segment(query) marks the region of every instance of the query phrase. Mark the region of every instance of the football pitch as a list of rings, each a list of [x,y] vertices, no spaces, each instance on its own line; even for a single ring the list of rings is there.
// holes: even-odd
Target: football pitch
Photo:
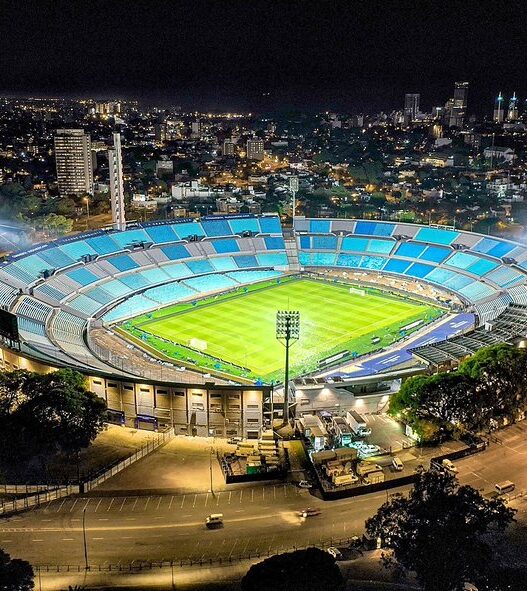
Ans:
[[[252,286],[250,291],[246,290],[200,301],[172,306],[127,322],[122,327],[129,333],[168,357],[201,366],[203,370],[219,371],[267,382],[283,379],[284,347],[275,339],[276,311],[283,309],[298,310],[300,314],[300,338],[290,350],[290,363],[293,376],[315,369],[321,359],[347,349],[353,357],[390,344],[441,314],[439,309],[407,299],[399,298],[371,290],[365,295],[350,292],[350,286],[308,279],[269,281],[261,286]],[[420,320],[420,324],[401,334],[401,328]]]

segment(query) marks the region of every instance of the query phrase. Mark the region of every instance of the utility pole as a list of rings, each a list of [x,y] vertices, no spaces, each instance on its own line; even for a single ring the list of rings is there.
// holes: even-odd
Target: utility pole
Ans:
[[[290,346],[300,338],[300,312],[296,311],[278,310],[276,318],[276,337],[285,347],[285,368],[284,391],[283,418],[284,425],[289,419],[289,352]],[[271,424],[274,418],[271,417]]]

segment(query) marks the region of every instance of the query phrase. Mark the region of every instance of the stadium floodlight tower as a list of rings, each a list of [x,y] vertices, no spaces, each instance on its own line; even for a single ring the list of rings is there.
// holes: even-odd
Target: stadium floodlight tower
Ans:
[[[284,391],[283,422],[287,423],[289,419],[289,349],[300,337],[300,311],[278,310],[276,317],[276,339],[285,346],[285,368]],[[272,416],[271,423],[273,418]]]

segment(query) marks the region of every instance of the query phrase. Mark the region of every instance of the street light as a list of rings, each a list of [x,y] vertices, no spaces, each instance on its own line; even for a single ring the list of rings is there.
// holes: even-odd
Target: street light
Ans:
[[[84,201],[86,205],[87,211],[87,229],[89,225],[90,214],[89,205],[89,197],[84,197]]]
[[[86,516],[86,508],[84,508],[83,511],[82,525],[83,531],[84,554],[85,560],[85,569],[87,572],[89,568],[88,563],[87,541],[86,534],[86,528],[85,524]]]
[[[300,338],[300,311],[278,310],[276,317],[276,339],[285,346],[285,369],[284,392],[284,397],[283,418],[285,424],[289,421],[289,347]],[[271,424],[274,418],[271,417]]]

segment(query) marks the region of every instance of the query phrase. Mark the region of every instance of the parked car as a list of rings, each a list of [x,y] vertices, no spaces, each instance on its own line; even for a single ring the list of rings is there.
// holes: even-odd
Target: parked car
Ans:
[[[235,437],[230,437],[227,441],[228,444],[238,445],[237,444],[242,442],[243,440],[243,438],[239,436],[233,436]]]
[[[207,528],[210,529],[220,528],[223,527],[223,514],[212,514],[206,517],[205,523]]]
[[[298,512],[300,516],[305,518],[319,515],[321,514],[321,510],[317,508],[312,508],[308,507]]]
[[[457,474],[458,473],[458,469],[457,468],[450,459],[443,459],[442,462],[442,467],[447,471],[453,474]]]
[[[328,550],[327,551],[336,561],[343,560],[343,555],[341,551],[337,548],[335,547],[330,547],[326,549]]]
[[[312,485],[309,481],[305,480],[302,480],[298,482],[298,487],[301,488],[308,489],[312,487]]]

